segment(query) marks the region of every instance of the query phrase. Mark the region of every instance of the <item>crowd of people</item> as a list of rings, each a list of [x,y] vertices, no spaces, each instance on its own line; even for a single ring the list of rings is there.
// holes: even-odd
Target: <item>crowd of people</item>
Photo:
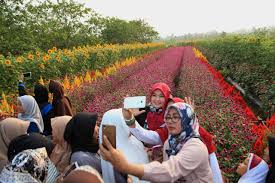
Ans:
[[[19,82],[18,113],[18,118],[6,118],[0,122],[0,183],[82,183],[103,183],[159,182],[216,183],[224,183],[228,181],[223,175],[218,162],[214,137],[200,125],[199,117],[197,116],[194,101],[187,97],[183,99],[172,96],[169,86],[164,83],[157,83],[152,86],[149,95],[149,103],[144,109],[128,109],[122,108],[109,110],[104,113],[102,120],[98,122],[98,114],[94,112],[79,112],[75,114],[69,98],[65,96],[63,86],[57,81],[50,80],[49,89],[44,85],[36,84],[34,88],[34,96],[28,95],[23,82]],[[275,159],[275,137],[269,137],[268,156],[263,160],[255,154],[249,153],[246,159],[240,163],[236,171],[241,176],[238,183],[275,183],[274,163]],[[103,133],[103,125],[114,125],[116,130],[115,137],[116,144],[114,148],[110,140]],[[52,93],[52,101],[49,100],[49,93]]]

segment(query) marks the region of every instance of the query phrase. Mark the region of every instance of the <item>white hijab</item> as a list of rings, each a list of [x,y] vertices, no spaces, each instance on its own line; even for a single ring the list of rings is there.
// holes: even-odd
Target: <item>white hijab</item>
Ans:
[[[25,121],[34,122],[36,123],[41,133],[42,131],[43,133],[44,127],[43,119],[39,108],[39,107],[37,103],[33,97],[29,95],[23,95],[25,96],[18,97],[18,101],[20,101],[22,105],[24,112],[25,113],[20,113],[18,114],[18,118]]]
[[[123,152],[127,160],[132,163],[143,164],[145,164],[149,162],[147,153],[145,152],[143,144],[132,135],[130,135],[130,131],[128,126],[126,124],[124,118],[122,114],[122,109],[113,109],[106,112],[103,117],[102,120],[100,127],[99,135],[100,143],[102,143],[102,125],[105,124],[112,125],[116,126],[116,147]],[[104,182],[113,183],[115,183],[115,179],[112,165],[101,158],[102,173],[103,175]],[[141,181],[136,177],[132,176],[133,180],[133,182],[137,183],[138,182],[147,182],[145,181]]]
[[[269,168],[266,162],[263,160],[256,166],[254,168],[250,169],[251,163],[254,155],[255,154],[251,153],[249,155],[249,161],[247,171],[239,180],[238,183],[265,183],[266,178]]]

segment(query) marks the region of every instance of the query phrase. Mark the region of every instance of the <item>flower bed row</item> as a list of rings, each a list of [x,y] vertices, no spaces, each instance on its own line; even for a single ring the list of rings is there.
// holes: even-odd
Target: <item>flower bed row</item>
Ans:
[[[85,71],[100,70],[114,64],[114,63],[130,57],[140,56],[146,54],[164,47],[164,44],[160,43],[149,43],[147,44],[113,45],[103,45],[78,47],[71,50],[66,49],[62,50],[55,48],[48,50],[48,52],[36,51],[35,53],[31,52],[21,56],[12,56],[5,57],[0,54],[0,93],[4,92],[6,93],[16,93],[18,80],[20,73],[31,72],[32,76],[31,80],[26,81],[26,83],[29,88],[42,77],[42,78],[47,80],[50,79],[63,78],[67,75],[76,75],[87,72]]]
[[[270,118],[274,112],[275,94],[275,75],[273,74],[275,71],[274,65],[275,53],[275,38],[266,30],[258,30],[251,33],[238,35],[234,34],[225,35],[211,39],[201,39],[194,42],[182,42],[177,45],[191,45],[201,50],[215,68],[222,73],[225,78],[229,77],[240,85],[244,89],[246,93],[257,99],[257,103],[253,102],[254,112],[262,118],[265,119]]]
[[[233,182],[236,181],[237,175],[234,173],[239,162],[243,160],[247,153],[252,151],[251,147],[256,140],[251,131],[252,126],[257,119],[245,102],[240,94],[235,90],[234,86],[231,86],[225,82],[223,76],[218,72],[209,64],[204,56],[197,50],[187,46],[184,55],[183,62],[181,69],[179,87],[177,89],[177,95],[181,97],[190,96],[195,99],[196,107],[196,111],[199,117],[200,124],[204,127],[216,137],[215,140],[217,147],[217,155],[221,168]]]
[[[116,73],[105,78],[102,78],[90,84],[85,86],[81,91],[73,92],[70,96],[74,96],[78,95],[80,99],[81,97],[88,96],[89,90],[90,89],[92,96],[90,100],[84,107],[84,111],[93,111],[98,112],[101,117],[105,111],[114,108],[118,108],[122,106],[123,98],[127,95],[133,96],[138,95],[148,95],[151,87],[153,83],[160,82],[165,82],[171,87],[172,91],[175,91],[175,86],[173,81],[177,74],[180,65],[182,60],[183,48],[170,48],[156,53],[150,57],[147,58],[128,67],[122,68]]]

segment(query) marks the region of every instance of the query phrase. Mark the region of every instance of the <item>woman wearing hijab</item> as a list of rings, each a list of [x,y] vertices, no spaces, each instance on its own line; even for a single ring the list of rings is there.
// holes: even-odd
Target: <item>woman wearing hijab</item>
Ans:
[[[52,134],[51,119],[52,118],[54,117],[53,108],[52,104],[50,103],[49,102],[49,93],[47,87],[41,84],[36,84],[34,88],[34,97],[40,109],[44,124],[44,130],[43,134],[46,135],[50,135]]]
[[[143,144],[132,135],[129,129],[126,124],[122,114],[122,109],[112,109],[114,110],[107,111],[103,116],[100,128],[100,133],[99,137],[102,144],[102,129],[103,125],[112,125],[116,127],[116,148],[121,151],[125,154],[128,161],[134,163],[141,163],[141,164],[150,162],[148,161],[148,157],[146,152],[145,152]],[[104,181],[109,183],[122,182],[126,182],[127,180],[127,175],[124,175],[125,179],[124,181],[123,179],[119,181],[118,174],[114,170],[112,165],[105,161],[106,160],[101,159],[102,172]],[[139,181],[137,177],[132,177],[134,182],[145,182],[143,181]]]
[[[123,114],[127,124],[130,128],[132,134],[141,141],[151,145],[158,145],[164,143],[168,137],[168,132],[164,122],[164,113],[168,103],[169,99],[171,96],[171,91],[168,85],[164,83],[157,83],[152,86],[150,93],[150,103],[143,113],[138,115],[134,117],[130,110],[123,109]]]
[[[250,153],[248,157],[243,161],[245,162],[240,163],[236,171],[241,177],[238,182],[239,183],[265,183],[265,181],[268,171],[268,166],[266,162],[256,155],[252,153]]]
[[[155,182],[168,182],[183,181],[187,183],[198,182],[205,182],[209,183],[213,181],[212,173],[209,165],[207,148],[201,140],[198,131],[199,125],[197,122],[195,114],[191,106],[185,103],[176,103],[169,106],[168,107],[165,113],[165,120],[169,133],[169,137],[164,146],[164,162],[160,163],[155,161],[147,164],[137,164],[129,162],[120,151],[114,149],[106,137],[104,137],[104,142],[106,145],[107,149],[100,145],[101,154],[105,160],[110,161],[116,169],[124,173],[134,175],[144,180]]]
[[[58,173],[58,172],[53,164],[48,157],[47,153],[45,148],[39,148],[37,149],[31,149],[25,150],[15,156],[11,163],[6,166],[5,166],[0,175],[0,183],[55,183],[57,179]]]
[[[96,169],[97,171],[101,172],[100,157],[98,154],[99,145],[98,144],[98,134],[99,128],[96,124],[97,118],[97,113],[81,112],[73,116],[66,126],[64,134],[64,138],[66,141],[71,147],[72,153],[70,161],[71,164],[75,162],[77,162],[79,166],[85,165],[89,165]]]
[[[69,116],[59,116],[61,117],[56,117],[51,119],[51,125],[53,129],[52,134],[53,140],[53,144],[54,142],[55,146],[52,153],[50,157],[52,162],[53,162],[59,171],[60,172],[64,172],[65,168],[69,165],[70,161],[71,152],[71,148],[69,144],[65,141],[64,137],[64,133],[66,126],[71,119],[73,117]]]
[[[55,117],[60,116],[68,115],[69,116],[73,116],[72,106],[70,101],[68,97],[64,95],[64,91],[63,86],[59,82],[51,80],[49,84],[49,90],[52,94],[53,92],[53,99],[52,103]]]
[[[274,136],[270,136],[269,138],[268,136],[268,141],[269,155],[269,159],[271,163],[271,166],[266,178],[266,183],[271,183],[275,182],[275,138]]]
[[[25,96],[18,97],[18,109],[19,115],[18,113],[18,118],[25,121],[29,121],[30,122],[29,127],[27,131],[27,133],[37,132],[39,133],[43,133],[44,128],[44,124],[40,110],[37,103],[33,97],[29,95],[23,95]]]
[[[202,140],[206,146],[208,151],[209,157],[210,166],[213,174],[214,183],[221,183],[223,182],[222,177],[222,175],[217,158],[215,153],[216,149],[216,147],[213,141],[213,136],[206,130],[203,127],[199,126],[199,133]],[[192,102],[190,98],[189,97],[185,97],[185,100],[182,99],[177,97],[175,97],[171,99],[170,100],[168,104],[168,105],[172,105],[174,103],[181,102],[185,102],[189,104],[192,104]]]
[[[44,130],[43,134],[46,135],[51,135],[52,128],[51,127],[51,123],[50,119],[53,117],[54,117],[53,109],[52,105],[48,102],[49,98],[48,94],[49,94],[47,87],[39,83],[35,85],[34,90],[34,97],[39,107],[42,117],[44,124]],[[24,80],[21,80],[18,85],[19,95],[20,97],[26,95],[27,95],[23,81]]]
[[[81,166],[72,171],[69,175],[65,177],[62,183],[97,183],[104,183],[98,171],[91,167],[92,166]]]
[[[33,133],[29,134],[26,134],[15,137],[10,143],[8,147],[8,153],[7,153],[9,161],[11,162],[14,157],[19,153],[25,150],[30,149],[35,149],[45,147],[47,152],[48,156],[50,156],[53,150],[54,146],[51,140],[46,137],[45,136],[38,133]]]
[[[8,151],[8,147],[11,141],[16,137],[23,134],[26,134],[29,126],[29,122],[23,121],[19,119],[15,118],[6,118],[6,119],[1,121],[0,124],[0,172],[4,166],[8,161],[7,153]]]

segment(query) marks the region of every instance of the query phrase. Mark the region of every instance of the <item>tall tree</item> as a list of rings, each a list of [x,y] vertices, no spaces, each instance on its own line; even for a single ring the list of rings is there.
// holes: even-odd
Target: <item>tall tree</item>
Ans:
[[[127,21],[116,18],[110,18],[105,21],[105,25],[102,31],[102,37],[105,42],[110,43],[116,44],[142,42],[140,43],[150,42],[158,36],[158,32],[155,31],[153,27],[149,26],[147,23],[142,20],[139,20]]]

